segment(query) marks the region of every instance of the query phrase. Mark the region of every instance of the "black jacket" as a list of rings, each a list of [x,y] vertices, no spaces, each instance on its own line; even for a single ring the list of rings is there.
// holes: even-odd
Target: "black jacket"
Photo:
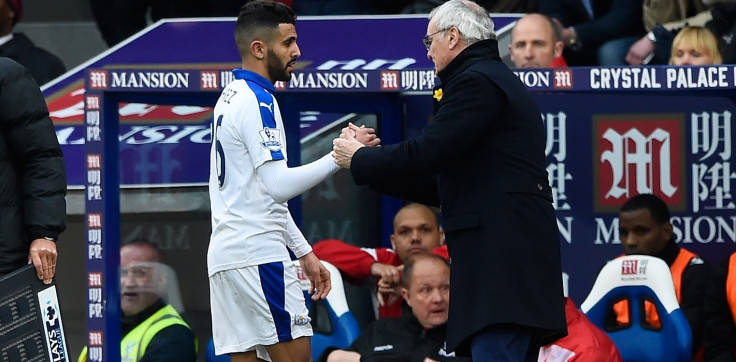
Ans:
[[[13,60],[0,57],[0,274],[6,274],[27,264],[31,241],[43,237],[56,238],[65,228],[66,205],[65,201],[66,189],[66,179],[65,166],[60,146],[43,97],[38,86],[24,68]]]
[[[58,57],[47,51],[34,45],[30,39],[24,33],[14,33],[12,39],[4,44],[0,45],[0,57],[8,57],[25,66],[39,85],[43,85],[61,75],[66,71],[64,64]]]
[[[500,59],[496,40],[484,40],[471,45],[454,58],[438,75],[442,83],[442,95],[432,119],[419,137],[393,145],[360,148],[352,158],[351,172],[356,184],[368,184],[382,192],[430,205],[440,205],[449,253],[452,260],[450,317],[448,323],[447,347],[452,350],[468,341],[472,334],[492,325],[512,325],[531,329],[543,345],[566,333],[559,235],[546,168],[544,127],[538,107],[525,87]]]
[[[581,0],[540,0],[540,12],[558,20],[566,27],[573,26],[576,30],[581,46],[579,50],[573,50],[566,46],[564,53],[565,61],[571,66],[589,66],[598,65],[597,52],[601,44],[614,39],[633,36],[643,36],[645,32],[643,23],[642,2],[638,0],[591,0],[593,11],[593,18],[589,15]]]
[[[729,277],[729,273],[731,260],[731,254],[719,264],[712,268],[712,276],[707,287],[704,308],[704,332],[703,337],[704,355],[705,361],[712,362],[736,362],[736,326],[727,295],[727,282]],[[732,281],[736,275],[730,275]]]
[[[685,316],[691,329],[692,337],[692,350],[694,354],[701,348],[704,326],[704,320],[703,316],[705,295],[706,288],[710,277],[710,265],[699,257],[693,259],[688,266],[684,269],[681,280],[681,293],[680,308]],[[665,261],[671,267],[680,252],[680,247],[676,244],[674,239],[671,239],[663,250],[655,256]]]
[[[471,358],[456,357],[445,350],[444,345],[446,333],[446,324],[430,329],[426,331],[416,318],[409,307],[404,304],[404,309],[401,317],[379,319],[371,323],[352,344],[348,350],[361,354],[361,362],[422,362],[429,358],[436,361],[457,362],[469,362]],[[336,349],[330,348],[325,351],[318,361],[326,362],[328,354]]]

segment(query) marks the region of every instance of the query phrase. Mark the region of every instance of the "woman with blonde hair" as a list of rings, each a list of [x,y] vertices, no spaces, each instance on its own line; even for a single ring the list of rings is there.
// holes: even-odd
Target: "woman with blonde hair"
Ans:
[[[722,59],[719,49],[717,39],[709,29],[699,26],[690,26],[684,28],[678,32],[673,41],[672,46],[671,57],[669,63],[671,65],[705,65],[722,64]]]

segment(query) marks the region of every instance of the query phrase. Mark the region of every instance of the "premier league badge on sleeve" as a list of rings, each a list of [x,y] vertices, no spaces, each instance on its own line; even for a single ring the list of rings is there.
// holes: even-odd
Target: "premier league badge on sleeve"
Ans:
[[[262,139],[261,146],[271,151],[277,151],[281,149],[282,145],[280,141],[280,130],[275,128],[265,128],[258,132]]]

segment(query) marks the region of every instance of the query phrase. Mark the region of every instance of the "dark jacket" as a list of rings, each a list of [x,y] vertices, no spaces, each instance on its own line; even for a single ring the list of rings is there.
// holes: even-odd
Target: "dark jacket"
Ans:
[[[639,35],[643,36],[645,32],[643,24],[642,4],[641,0],[591,0],[594,15],[591,19],[581,0],[540,0],[540,12],[558,20],[566,27],[574,26],[581,46],[579,50],[573,50],[566,46],[564,57],[570,66],[576,66],[585,65],[590,66],[598,64],[597,51],[601,44],[614,39]]]
[[[404,303],[402,316],[395,318],[382,318],[371,323],[352,344],[348,350],[359,353],[361,362],[422,362],[430,358],[437,361],[454,362],[469,362],[470,358],[456,357],[444,349],[444,345],[446,333],[446,324],[430,329],[426,331],[416,318],[409,307]],[[323,362],[327,360],[328,354],[336,349],[329,347],[318,360]]]
[[[704,307],[704,330],[703,341],[705,362],[736,362],[736,315],[731,311],[734,307],[729,304],[727,293],[727,280],[736,280],[736,275],[729,275],[732,265],[734,253],[713,268],[711,277],[706,292]]]
[[[544,345],[566,333],[561,272],[560,241],[545,164],[545,132],[538,107],[524,86],[500,59],[496,40],[484,40],[465,49],[440,72],[442,98],[437,104],[434,116],[419,137],[398,144],[372,148],[362,147],[353,155],[351,171],[356,184],[365,184],[392,195],[431,205],[441,206],[445,234],[452,263],[450,312],[447,344],[448,350],[453,350],[483,328],[501,324],[530,328]]]
[[[12,39],[8,42],[0,46],[0,57],[8,57],[23,65],[28,70],[39,85],[43,85],[61,75],[66,71],[64,64],[58,57],[43,49],[35,46],[27,36],[22,33],[14,33]]]
[[[65,166],[60,146],[43,97],[38,86],[24,68],[13,60],[0,57],[0,274],[8,273],[27,264],[31,241],[43,237],[56,238],[65,228],[66,204],[65,205],[66,185]]]
[[[710,277],[710,265],[704,262],[705,261],[698,257],[692,259],[682,273],[680,284],[680,308],[685,316],[691,329],[692,337],[692,350],[695,354],[701,347],[704,327],[703,313],[706,288]],[[670,239],[666,247],[659,253],[655,256],[665,261],[671,267],[680,252],[680,248],[676,243],[674,239]]]

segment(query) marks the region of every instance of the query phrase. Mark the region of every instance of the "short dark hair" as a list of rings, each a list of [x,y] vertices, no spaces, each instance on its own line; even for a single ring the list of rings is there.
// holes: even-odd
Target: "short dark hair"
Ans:
[[[666,223],[670,222],[670,213],[668,207],[664,201],[656,195],[650,194],[638,194],[627,201],[620,207],[620,212],[628,212],[643,209],[649,210],[652,219],[660,223]]]
[[[156,243],[154,243],[147,239],[140,237],[121,243],[120,248],[127,246],[140,246],[147,247],[153,250],[156,258],[157,258],[158,262],[165,263],[165,256],[163,252]]]
[[[264,30],[273,30],[278,28],[279,24],[290,24],[295,25],[296,21],[296,15],[293,10],[283,3],[266,0],[256,0],[245,3],[240,10],[234,32],[236,44],[241,55],[244,56],[253,38],[264,35],[258,33]]]
[[[450,261],[436,254],[425,252],[412,256],[409,260],[405,262],[402,274],[402,286],[407,289],[409,289],[411,282],[414,267],[419,260],[425,259],[438,261],[446,265],[449,270],[450,266]]]

